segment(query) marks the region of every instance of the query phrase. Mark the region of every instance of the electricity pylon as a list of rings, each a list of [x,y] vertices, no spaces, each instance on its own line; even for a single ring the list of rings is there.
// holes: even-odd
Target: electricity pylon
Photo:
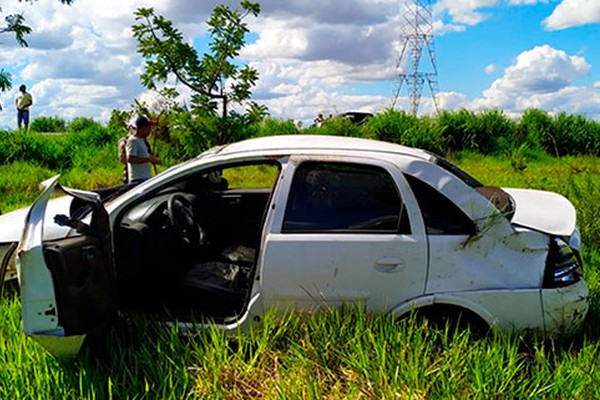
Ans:
[[[431,0],[411,0],[405,6],[406,10],[403,15],[404,20],[400,37],[402,48],[396,66],[398,73],[398,81],[392,106],[394,109],[403,86],[407,87],[410,100],[410,112],[416,116],[419,106],[423,87],[426,81],[429,88],[436,113],[439,112],[437,97],[439,89],[438,84],[436,60],[434,44],[434,35],[431,5]],[[428,70],[422,62],[424,50],[426,50],[429,60]]]

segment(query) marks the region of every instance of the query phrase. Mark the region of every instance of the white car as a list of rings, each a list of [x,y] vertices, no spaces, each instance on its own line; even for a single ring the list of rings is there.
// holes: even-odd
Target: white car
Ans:
[[[402,317],[413,310],[462,316],[487,326],[519,331],[532,330],[552,335],[571,333],[580,326],[588,310],[588,289],[582,277],[582,264],[579,254],[580,240],[573,204],[558,194],[536,190],[506,189],[484,186],[447,161],[428,152],[383,142],[341,137],[292,135],[253,139],[213,149],[195,159],[172,168],[139,185],[101,194],[62,188],[54,177],[43,184],[47,188],[29,209],[0,216],[0,242],[3,268],[17,254],[25,331],[58,355],[75,355],[87,334],[119,311],[132,313],[140,311],[189,326],[194,321],[210,321],[230,330],[259,318],[266,308],[301,309],[359,303],[368,311]],[[51,199],[56,188],[70,195]]]

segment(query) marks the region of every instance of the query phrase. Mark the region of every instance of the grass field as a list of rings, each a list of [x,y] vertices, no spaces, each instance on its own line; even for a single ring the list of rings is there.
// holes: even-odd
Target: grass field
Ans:
[[[193,398],[324,398],[501,399],[516,398],[587,399],[600,398],[600,321],[598,274],[600,262],[600,160],[592,157],[553,158],[514,155],[498,158],[462,153],[453,158],[458,165],[487,185],[544,189],[564,194],[576,205],[584,247],[585,275],[591,291],[591,309],[582,331],[572,338],[552,341],[541,338],[524,338],[510,333],[496,333],[484,338],[473,338],[468,330],[452,334],[413,320],[399,322],[357,311],[334,311],[316,316],[289,315],[277,320],[271,314],[250,331],[227,337],[219,330],[199,331],[183,337],[174,327],[149,325],[142,319],[119,321],[104,336],[97,346],[83,354],[74,364],[61,364],[21,332],[20,303],[16,296],[8,296],[0,300],[0,399],[170,399]],[[5,211],[29,204],[35,197],[37,183],[55,172],[23,164],[0,167],[1,208]],[[83,171],[67,176],[72,182],[112,183],[120,175],[108,169],[107,178],[95,178]]]

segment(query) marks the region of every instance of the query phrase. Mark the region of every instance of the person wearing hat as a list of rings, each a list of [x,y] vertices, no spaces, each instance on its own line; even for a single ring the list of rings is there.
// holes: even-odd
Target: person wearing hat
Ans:
[[[152,153],[147,138],[151,131],[151,122],[146,116],[140,116],[130,126],[132,134],[128,138],[126,146],[128,181],[131,182],[149,179],[152,175],[152,166],[161,163],[156,155]]]

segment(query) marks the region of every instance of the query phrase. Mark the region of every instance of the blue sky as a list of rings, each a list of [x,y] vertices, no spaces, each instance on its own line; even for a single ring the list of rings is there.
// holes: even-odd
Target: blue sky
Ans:
[[[598,42],[600,30],[600,0],[437,0],[433,5],[439,88],[438,101],[442,109],[453,110],[464,108],[476,111],[499,109],[516,119],[527,107],[541,108],[553,114],[564,112],[600,119],[600,54]],[[287,0],[263,0],[259,17],[248,19],[250,30],[249,43],[242,53],[243,61],[259,69],[260,79],[253,98],[268,107],[273,117],[310,123],[317,113],[336,114],[351,110],[377,112],[391,105],[398,72],[395,67],[400,48],[401,22],[406,0]],[[144,62],[136,52],[136,45],[130,29],[136,7],[152,7],[179,26],[187,39],[202,48],[206,30],[205,22],[213,7],[222,2],[213,0],[182,1],[164,0],[77,0],[68,8],[55,0],[39,0],[33,4],[3,0],[2,13],[23,12],[34,32],[29,38],[30,48],[20,48],[8,34],[1,35],[0,65],[14,74],[15,89],[0,96],[4,110],[0,115],[0,127],[12,129],[16,124],[13,106],[15,91],[20,83],[26,83],[34,97],[32,116],[58,116],[67,120],[81,115],[105,122],[113,109],[128,110],[136,98],[154,105],[157,97],[141,88],[139,77]],[[434,111],[425,88],[420,113],[427,114]],[[398,108],[408,109],[407,93],[403,90]],[[190,95],[180,86],[182,103]],[[239,1],[225,0],[225,4],[236,8]]]

